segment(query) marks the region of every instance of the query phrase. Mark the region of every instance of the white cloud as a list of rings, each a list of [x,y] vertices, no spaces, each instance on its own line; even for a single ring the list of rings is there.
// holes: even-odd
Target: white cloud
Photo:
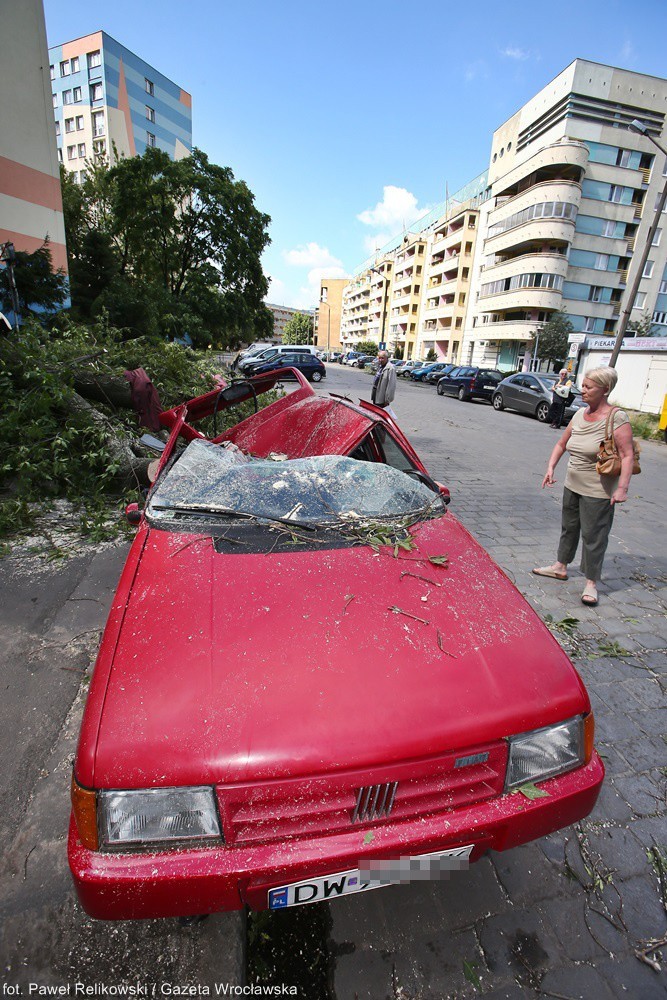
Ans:
[[[319,299],[321,279],[325,277],[334,278],[346,277],[346,272],[341,261],[332,254],[328,249],[314,242],[282,253],[287,264],[293,267],[307,268],[306,284],[301,286],[296,296],[292,296],[291,304],[297,308],[313,308],[317,303]]]
[[[342,267],[341,261],[334,257],[328,249],[320,246],[316,243],[312,242],[304,246],[288,251],[284,251],[283,256],[287,263],[293,266],[304,267]]]
[[[280,279],[275,277],[269,277],[269,289],[267,294],[265,297],[265,301],[281,304],[284,300],[286,287],[284,282]]]
[[[420,208],[416,197],[406,189],[392,185],[385,185],[383,189],[383,199],[374,208],[365,210],[356,217],[364,224],[379,229],[387,229],[394,233],[404,228],[428,211],[428,207]]]
[[[505,49],[501,50],[501,55],[517,61],[527,61],[530,57],[530,52],[522,49],[516,46],[507,46]]]
[[[632,64],[636,58],[636,50],[631,40],[626,38],[621,50],[621,62],[628,64]]]

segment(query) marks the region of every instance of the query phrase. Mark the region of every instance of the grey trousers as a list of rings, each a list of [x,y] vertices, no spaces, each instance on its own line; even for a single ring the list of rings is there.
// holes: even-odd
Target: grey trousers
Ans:
[[[562,517],[562,527],[557,556],[558,561],[567,564],[572,563],[581,537],[582,542],[581,571],[587,579],[596,581],[600,579],[604,557],[614,516],[614,507],[608,499],[598,499],[580,495],[565,488],[563,496]]]

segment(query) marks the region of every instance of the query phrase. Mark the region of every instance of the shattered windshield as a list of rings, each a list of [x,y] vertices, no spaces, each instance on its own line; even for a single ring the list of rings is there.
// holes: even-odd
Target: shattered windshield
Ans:
[[[274,459],[252,459],[234,447],[225,448],[200,439],[191,442],[152,494],[147,511],[148,519],[158,527],[188,513],[284,521],[298,525],[331,525],[360,518],[433,517],[445,510],[440,496],[422,482],[386,465],[337,456],[321,456],[292,460],[279,456]]]

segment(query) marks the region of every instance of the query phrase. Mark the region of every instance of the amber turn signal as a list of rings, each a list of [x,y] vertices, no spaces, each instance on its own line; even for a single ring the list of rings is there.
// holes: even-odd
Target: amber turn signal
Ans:
[[[96,793],[80,786],[72,773],[71,792],[71,799],[73,811],[79,838],[83,846],[91,850],[98,850],[97,814]]]
[[[584,763],[588,763],[591,759],[594,745],[594,736],[595,726],[593,713],[592,711],[584,717]]]

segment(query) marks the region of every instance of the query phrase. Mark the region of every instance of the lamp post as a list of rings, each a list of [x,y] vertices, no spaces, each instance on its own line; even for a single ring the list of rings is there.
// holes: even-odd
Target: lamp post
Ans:
[[[380,337],[380,342],[385,345],[386,350],[385,333],[386,307],[387,291],[389,282],[389,278],[385,273],[374,267],[370,267],[370,271],[379,275],[384,280],[384,284],[382,306],[381,332]]]
[[[663,188],[656,206],[654,218],[648,233],[637,270],[631,286],[627,294],[626,304],[620,317],[618,330],[613,351],[609,363],[609,367],[615,367],[627,327],[630,314],[634,304],[645,267],[664,207],[667,202],[667,181]],[[628,127],[630,131],[643,135],[647,138],[667,157],[667,151],[649,132],[646,126],[638,120],[633,120]]]
[[[324,305],[328,308],[327,329],[327,357],[330,353],[330,309],[331,309],[330,305],[324,298],[320,298],[320,305]],[[319,313],[318,315],[318,321],[319,319]],[[318,322],[318,328],[319,326],[319,320]]]

